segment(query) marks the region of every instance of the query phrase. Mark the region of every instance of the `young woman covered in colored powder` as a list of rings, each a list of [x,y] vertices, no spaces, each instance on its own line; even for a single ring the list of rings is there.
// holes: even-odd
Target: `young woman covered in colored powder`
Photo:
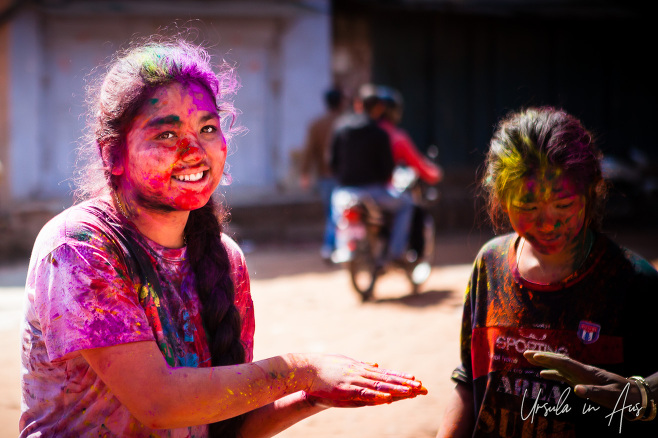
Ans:
[[[451,375],[457,386],[448,404],[438,437],[581,437],[624,436],[641,437],[658,436],[657,421],[648,421],[647,401],[634,381],[628,380],[627,395],[617,407],[606,407],[573,393],[568,381],[549,379],[538,362],[553,354],[607,370],[618,376],[645,376],[655,371],[656,365],[645,357],[654,342],[655,314],[658,303],[658,273],[646,260],[616,244],[600,232],[601,211],[606,189],[599,165],[600,155],[591,135],[576,118],[559,109],[544,107],[519,111],[502,120],[490,144],[482,185],[487,197],[490,216],[499,229],[507,223],[514,232],[493,239],[481,249],[475,261],[465,298],[461,337],[461,363]]]
[[[353,407],[388,403],[427,392],[413,376],[337,355],[286,354],[252,363],[254,316],[247,269],[242,252],[233,240],[223,234],[213,194],[221,179],[228,150],[221,123],[235,114],[228,98],[237,84],[231,68],[223,68],[219,76],[213,72],[207,51],[182,39],[154,38],[117,56],[91,99],[94,103],[89,146],[96,158],[82,175],[81,193],[85,200],[61,213],[43,228],[35,243],[27,279],[27,307],[23,329],[22,372],[22,411],[19,436],[224,437],[272,436],[296,422],[329,407]]]

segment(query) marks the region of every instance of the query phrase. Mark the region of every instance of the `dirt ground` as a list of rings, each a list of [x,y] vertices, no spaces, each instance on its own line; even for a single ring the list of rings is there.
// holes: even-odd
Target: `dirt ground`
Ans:
[[[474,232],[439,236],[433,272],[419,295],[410,296],[408,282],[402,274],[391,272],[382,277],[375,289],[375,301],[363,305],[351,288],[347,273],[339,267],[325,265],[319,258],[317,245],[273,246],[245,245],[256,312],[255,360],[287,352],[339,353],[360,359],[377,362],[382,366],[415,374],[429,390],[428,395],[383,406],[353,409],[331,409],[305,420],[279,435],[283,438],[317,437],[372,438],[376,437],[423,438],[434,437],[446,405],[446,398],[452,387],[449,376],[458,360],[458,343],[462,296],[470,272],[472,259],[481,245],[490,235]],[[22,286],[25,275],[25,260],[12,265],[0,267],[0,395],[0,437],[16,437],[20,403],[19,376],[19,325],[22,305]],[[618,240],[654,261],[658,260],[658,233],[637,232],[616,236]]]

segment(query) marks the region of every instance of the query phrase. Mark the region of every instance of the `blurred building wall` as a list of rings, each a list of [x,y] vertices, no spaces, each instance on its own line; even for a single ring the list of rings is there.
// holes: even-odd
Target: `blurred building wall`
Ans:
[[[7,172],[5,168],[9,155],[8,154],[8,120],[7,116],[8,110],[8,102],[9,86],[8,75],[9,69],[8,58],[4,55],[8,52],[9,38],[8,28],[0,23],[0,213],[2,210],[2,205],[6,204],[9,196],[8,185],[6,184]],[[0,10],[7,8],[9,4],[9,0],[0,0]]]

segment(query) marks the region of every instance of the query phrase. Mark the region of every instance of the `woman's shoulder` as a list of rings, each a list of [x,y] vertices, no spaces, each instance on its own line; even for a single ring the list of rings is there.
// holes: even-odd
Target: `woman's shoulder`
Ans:
[[[231,274],[236,290],[236,296],[240,296],[245,293],[249,296],[250,290],[250,283],[248,270],[243,251],[235,241],[229,236],[223,233],[222,232],[221,239],[223,244],[227,252],[231,268]],[[239,302],[243,298],[236,298]]]
[[[513,240],[517,238],[517,233],[510,233],[508,234],[502,235],[494,237],[487,241],[481,248],[478,254],[477,259],[484,259],[494,257],[499,257],[508,254],[509,249],[511,244]]]
[[[108,231],[108,227],[101,218],[101,212],[108,210],[108,205],[96,200],[75,205],[65,210],[54,217],[42,228],[35,241],[32,251],[28,273],[28,284],[34,284],[37,277],[52,268],[68,267],[64,270],[80,270],[86,272],[103,272],[110,266],[114,271],[121,270],[125,262],[124,255]]]
[[[592,250],[591,270],[597,274],[597,278],[603,278],[608,279],[608,284],[622,284],[626,287],[633,287],[632,284],[642,288],[646,287],[653,290],[658,290],[658,272],[653,264],[636,252],[623,245],[618,243],[605,234],[600,232],[595,232],[597,237]]]
[[[35,241],[34,250],[38,250],[42,253],[48,253],[62,244],[80,242],[87,243],[97,239],[102,239],[104,226],[100,214],[103,211],[107,212],[109,208],[109,204],[101,199],[93,199],[70,207],[61,212],[48,221],[39,232]]]
[[[237,264],[241,265],[245,263],[244,260],[245,260],[243,251],[242,250],[235,240],[223,232],[221,235],[221,240],[226,250],[230,260],[233,265]]]
[[[614,241],[608,236],[602,233],[599,233],[599,237],[604,243],[609,259],[615,259],[611,262],[618,266],[621,266],[620,260],[623,260],[627,262],[635,273],[652,277],[658,280],[658,272],[653,264],[640,254],[629,248]]]

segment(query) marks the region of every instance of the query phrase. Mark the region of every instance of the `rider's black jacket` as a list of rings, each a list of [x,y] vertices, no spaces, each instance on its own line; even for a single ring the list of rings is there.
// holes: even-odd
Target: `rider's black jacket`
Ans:
[[[392,175],[394,164],[389,137],[387,133],[377,125],[375,121],[362,114],[355,114],[346,116],[339,120],[332,140],[330,164],[340,186],[362,186],[388,183]]]

